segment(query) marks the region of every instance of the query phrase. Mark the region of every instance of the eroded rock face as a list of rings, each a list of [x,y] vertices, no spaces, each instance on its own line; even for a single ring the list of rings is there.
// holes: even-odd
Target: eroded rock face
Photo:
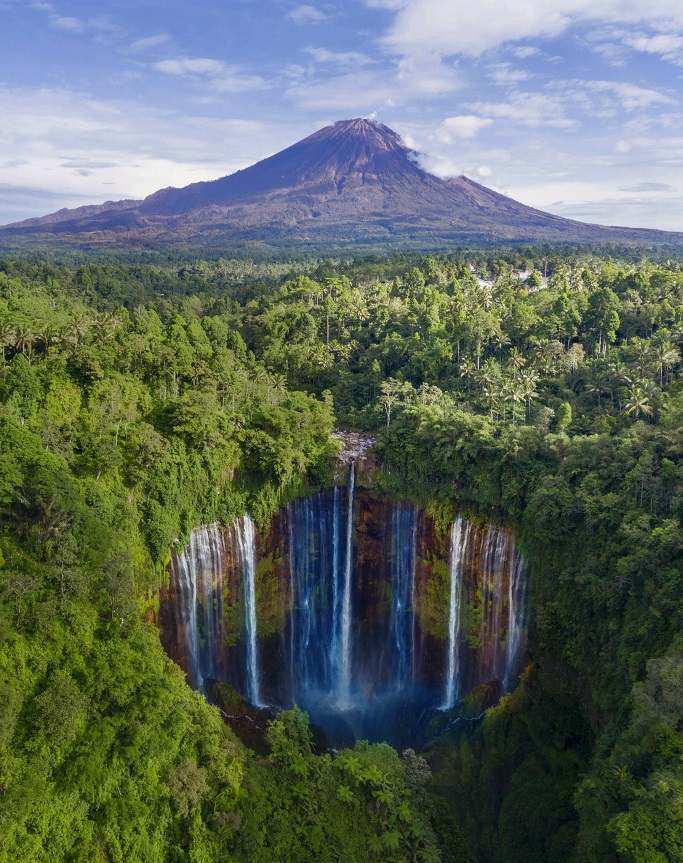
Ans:
[[[338,487],[295,502],[280,511],[256,538],[255,584],[258,655],[251,661],[245,647],[243,575],[230,528],[213,545],[224,557],[212,564],[222,575],[203,574],[197,588],[198,612],[193,624],[197,649],[205,651],[207,641],[220,635],[204,678],[223,680],[244,694],[249,673],[258,675],[261,703],[280,708],[298,703],[322,725],[337,722],[340,711],[351,724],[343,733],[372,736],[391,719],[394,704],[413,711],[443,707],[447,675],[458,675],[453,704],[482,685],[491,698],[509,685],[521,642],[512,649],[512,637],[521,638],[522,617],[513,605],[522,601],[515,586],[519,578],[519,560],[512,535],[503,528],[461,522],[463,540],[457,560],[453,557],[453,534],[440,532],[432,518],[411,504],[398,502],[372,490]],[[179,578],[186,572],[175,550],[170,565],[170,585],[161,598],[159,618],[165,650],[191,675],[198,662],[188,654],[188,616],[178,606],[189,594],[179,589]],[[451,613],[454,577],[460,580],[457,628]],[[367,722],[376,710],[377,725]]]

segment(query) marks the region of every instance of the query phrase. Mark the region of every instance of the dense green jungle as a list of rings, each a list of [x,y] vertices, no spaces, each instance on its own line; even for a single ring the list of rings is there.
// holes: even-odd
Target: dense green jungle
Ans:
[[[58,262],[58,257],[0,260],[0,861],[89,863],[382,861],[462,863],[662,863],[683,860],[683,365],[683,258],[527,249],[289,262],[232,260]],[[476,721],[458,723],[416,751],[363,742],[337,752],[315,744],[306,715],[295,708],[271,719],[258,753],[247,748],[163,651],[156,628],[142,615],[165,576],[171,548],[204,520],[226,523],[247,510],[261,524],[285,503],[333,482],[334,427],[376,434],[374,483],[385,492],[424,507],[445,530],[456,511],[513,528],[529,561],[532,593],[529,644],[518,686]]]

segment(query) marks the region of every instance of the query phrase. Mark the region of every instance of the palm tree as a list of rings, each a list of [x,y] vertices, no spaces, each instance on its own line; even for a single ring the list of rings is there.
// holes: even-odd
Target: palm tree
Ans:
[[[460,377],[466,377],[467,381],[467,391],[470,392],[470,380],[477,370],[476,364],[469,358],[464,356],[460,363]]]
[[[653,410],[649,403],[649,397],[645,391],[639,386],[634,386],[631,392],[629,401],[625,404],[625,413],[628,415],[634,415],[637,420],[641,413],[646,416],[652,416]]]
[[[73,344],[74,350],[77,350],[80,343],[87,333],[91,325],[91,321],[89,317],[83,313],[75,312],[66,327],[66,338]]]
[[[38,330],[37,335],[38,340],[43,344],[44,353],[47,354],[51,345],[55,344],[58,338],[58,332],[54,324],[46,323]]]
[[[601,405],[601,395],[610,392],[610,390],[607,384],[607,378],[603,371],[598,371],[593,374],[592,378],[585,386],[586,391],[591,394],[597,396],[597,402],[599,408]]]
[[[660,387],[663,387],[663,373],[665,368],[669,369],[681,362],[680,351],[670,340],[657,344],[652,352],[652,356],[655,367],[658,370],[660,379]]]
[[[513,369],[513,378],[517,378],[518,372],[523,368],[526,363],[526,360],[517,347],[514,347],[510,353],[508,360]]]
[[[536,385],[539,379],[538,373],[533,370],[527,370],[521,377],[520,381],[522,389],[523,395],[526,401],[526,416],[528,420],[530,410],[531,399],[539,397],[536,391]]]
[[[492,339],[493,344],[497,348],[499,357],[500,358],[503,347],[504,347],[511,343],[509,337],[502,331],[500,331],[494,335]]]
[[[24,352],[28,346],[32,343],[35,338],[35,335],[30,325],[26,322],[22,322],[18,326],[14,334],[15,341],[14,346],[15,350],[19,352]]]
[[[495,384],[500,376],[500,370],[494,358],[488,358],[477,373],[477,381],[488,404],[490,412],[491,419],[493,419],[493,409],[495,389]]]
[[[97,319],[95,323],[95,328],[98,338],[102,342],[108,342],[116,331],[121,325],[121,320],[120,315],[116,312],[103,312]]]
[[[5,361],[5,352],[6,348],[14,345],[15,341],[15,335],[14,328],[6,321],[0,321],[0,347],[2,354],[2,360]]]
[[[524,401],[525,397],[525,390],[521,383],[517,381],[513,381],[508,389],[508,395],[512,405],[512,417],[513,425],[516,425],[516,409],[518,404]]]

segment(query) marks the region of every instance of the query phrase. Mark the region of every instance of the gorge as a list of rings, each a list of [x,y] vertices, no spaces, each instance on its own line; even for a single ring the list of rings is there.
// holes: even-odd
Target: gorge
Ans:
[[[438,712],[453,712],[471,691],[486,684],[488,704],[513,687],[523,651],[527,621],[527,568],[510,530],[492,524],[478,525],[458,515],[444,536],[430,517],[418,507],[357,486],[354,464],[350,464],[347,483],[289,503],[259,532],[248,513],[222,528],[215,524],[196,527],[183,551],[172,550],[170,584],[161,605],[162,641],[168,653],[185,669],[192,687],[204,691],[214,680],[232,685],[252,707],[279,710],[299,704],[333,741],[352,741],[359,738],[409,741],[420,725]]]

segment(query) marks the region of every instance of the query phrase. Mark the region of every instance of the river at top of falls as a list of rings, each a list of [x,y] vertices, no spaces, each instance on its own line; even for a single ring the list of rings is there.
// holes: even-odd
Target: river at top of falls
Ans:
[[[277,560],[283,561],[279,576],[257,563],[255,526],[247,514],[224,529],[212,524],[193,531],[187,548],[172,557],[172,582],[175,586],[177,626],[185,647],[185,664],[190,684],[199,689],[212,679],[230,682],[254,707],[284,708],[296,703],[309,712],[313,721],[343,736],[390,740],[392,723],[414,724],[426,712],[451,711],[472,688],[495,680],[501,692],[514,686],[526,630],[526,568],[510,531],[493,525],[481,530],[458,515],[450,530],[447,562],[438,567],[429,548],[428,519],[413,505],[392,501],[358,502],[353,464],[347,485],[291,502],[279,517]],[[282,622],[276,627],[265,624],[264,614],[272,614],[275,602]]]

